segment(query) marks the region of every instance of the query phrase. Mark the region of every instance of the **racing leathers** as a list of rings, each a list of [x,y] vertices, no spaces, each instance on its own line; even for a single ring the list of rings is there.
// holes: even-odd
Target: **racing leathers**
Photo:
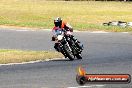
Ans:
[[[52,30],[53,34],[52,41],[55,41],[55,35],[56,37],[55,32],[55,31],[59,29],[57,28],[59,28],[64,31],[68,31],[73,32],[73,29],[71,25],[64,21],[63,20],[61,26],[56,27],[56,25]],[[79,41],[77,41],[77,40],[72,34],[70,37],[75,43],[78,47],[79,48],[82,50],[83,49],[82,46],[82,44],[81,46]],[[57,41],[54,46],[55,50],[57,50],[59,52],[62,50],[60,49],[59,49]]]

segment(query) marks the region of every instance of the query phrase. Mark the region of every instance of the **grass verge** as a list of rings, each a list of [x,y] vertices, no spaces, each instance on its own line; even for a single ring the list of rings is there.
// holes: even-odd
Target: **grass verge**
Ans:
[[[0,52],[0,64],[14,63],[29,62],[30,61],[43,60],[56,58],[60,58],[64,56],[63,55],[57,52],[42,51],[34,51],[20,50],[15,50],[1,49]]]
[[[62,17],[62,18],[67,20],[72,26],[73,24],[74,29],[79,30],[87,30],[91,31],[96,30],[112,31],[116,32],[127,31],[132,31],[132,28],[126,27],[128,28],[114,27],[105,27],[101,25],[104,22],[115,21],[119,21],[119,20],[128,22],[132,21],[132,2],[116,2],[118,1],[109,2],[103,1],[105,2],[97,1],[54,1],[36,0],[0,0],[0,25],[13,26],[29,27],[40,28],[52,28],[54,24],[53,23],[53,19],[58,16]]]

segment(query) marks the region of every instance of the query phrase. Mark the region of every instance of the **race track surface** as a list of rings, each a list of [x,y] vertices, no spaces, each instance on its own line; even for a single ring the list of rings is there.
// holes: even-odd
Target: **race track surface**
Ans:
[[[82,52],[83,58],[82,60],[78,60],[70,61],[67,59],[63,59],[57,60],[47,61],[36,63],[27,64],[15,65],[1,65],[0,68],[0,88],[66,88],[70,87],[77,88],[81,88],[76,82],[76,78],[77,70],[78,66],[82,65],[88,74],[112,74],[110,73],[119,74],[128,74],[132,75],[132,34],[130,33],[101,33],[79,32],[75,32],[74,34],[76,38],[81,41],[84,45],[84,51]],[[53,43],[55,43],[51,41],[51,32],[49,31],[24,31],[20,30],[20,31],[13,29],[15,30],[0,29],[0,48],[3,49],[12,49],[33,50],[54,50],[53,47]],[[88,84],[83,88],[132,88],[132,84],[131,83],[129,84]]]

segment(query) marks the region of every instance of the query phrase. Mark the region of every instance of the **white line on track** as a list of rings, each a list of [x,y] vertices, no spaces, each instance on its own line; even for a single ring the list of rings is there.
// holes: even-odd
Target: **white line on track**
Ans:
[[[95,34],[99,34],[112,33],[112,32],[99,31],[87,32],[89,31],[79,31],[75,30],[74,32],[86,32]],[[25,32],[36,31],[38,30],[16,30],[14,31]],[[51,29],[42,29],[42,31],[47,31],[51,32]],[[119,33],[123,33],[126,34],[130,32],[119,32]],[[117,32],[117,33],[118,33],[118,32]]]
[[[83,86],[71,87],[66,87],[69,88],[93,88],[91,87],[96,88],[94,87],[100,88],[106,86],[104,85],[92,85],[88,86]]]
[[[99,31],[94,31],[92,32],[89,33],[109,33],[111,32]]]
[[[17,31],[23,32],[30,31],[36,31],[34,30],[14,30]]]
[[[44,31],[52,31],[52,29],[41,29]]]
[[[128,32],[120,32],[123,33],[130,33]]]
[[[38,60],[36,61],[25,62],[19,63],[14,63],[4,64],[0,64],[0,66],[11,65],[19,65],[24,64],[35,63],[42,62],[42,60]]]
[[[92,32],[87,32],[89,33],[110,33],[110,32],[98,31],[94,31]],[[27,30],[23,29],[25,30],[14,30],[17,31],[23,32],[30,31],[38,31],[36,30]],[[42,31],[51,31],[51,29],[42,29]],[[86,32],[88,31],[80,31],[76,30],[73,32]]]
[[[14,30],[17,31],[22,31],[20,32],[25,31],[30,31],[28,30]]]
[[[15,31],[24,32],[37,31],[47,31],[51,32],[53,30],[51,29],[44,29],[36,30],[38,29],[34,30],[30,29],[29,30],[25,28],[21,28],[23,29],[3,29],[6,30],[10,30]],[[130,32],[111,32],[99,31],[91,31],[93,32],[87,31],[82,31],[74,30],[74,32],[82,32],[93,33],[98,34],[111,33],[122,33],[126,34]]]
[[[29,64],[42,62],[47,61],[58,60],[62,59],[60,60],[65,59],[64,57],[62,58],[55,58],[51,59],[39,60],[26,62],[18,63],[12,63],[4,64],[0,64],[0,66],[7,66],[12,65],[16,65]]]

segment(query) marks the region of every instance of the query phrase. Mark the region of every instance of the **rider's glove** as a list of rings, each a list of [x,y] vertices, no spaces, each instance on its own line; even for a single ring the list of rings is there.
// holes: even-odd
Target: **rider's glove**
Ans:
[[[73,32],[73,28],[68,29],[72,32]]]
[[[53,41],[55,41],[55,37],[53,35],[52,40]]]

